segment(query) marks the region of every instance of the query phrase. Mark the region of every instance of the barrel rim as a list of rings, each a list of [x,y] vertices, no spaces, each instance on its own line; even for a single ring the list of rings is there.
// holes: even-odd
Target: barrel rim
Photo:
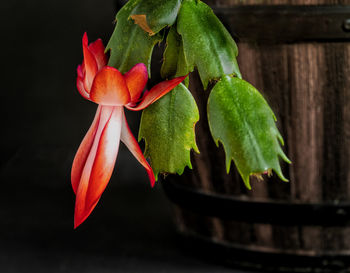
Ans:
[[[168,197],[173,203],[190,210],[198,214],[213,217],[230,220],[241,221],[249,223],[259,223],[280,225],[293,226],[323,226],[327,227],[334,226],[350,226],[350,202],[346,201],[340,202],[310,203],[288,200],[290,201],[274,200],[269,201],[255,200],[241,196],[236,196],[204,192],[203,190],[186,187],[169,179],[163,181],[162,184],[164,191]]]

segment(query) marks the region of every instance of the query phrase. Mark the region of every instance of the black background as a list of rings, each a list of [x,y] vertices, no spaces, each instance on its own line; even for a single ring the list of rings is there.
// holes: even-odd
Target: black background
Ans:
[[[73,229],[74,196],[70,184],[70,169],[74,154],[93,118],[97,106],[81,98],[75,87],[76,67],[82,60],[81,36],[87,31],[91,42],[101,36],[105,45],[112,32],[116,6],[113,0],[99,1],[95,0],[63,1],[23,1],[1,1],[1,62],[2,66],[1,89],[1,140],[0,257],[0,272],[227,272],[231,269],[206,261],[185,246],[176,234],[172,219],[170,204],[164,195],[159,183],[154,189],[150,188],[146,173],[125,147],[121,145],[114,174],[99,204],[85,223],[76,230]],[[137,120],[140,116],[127,113],[129,120]],[[131,123],[132,129],[137,135],[137,123]]]

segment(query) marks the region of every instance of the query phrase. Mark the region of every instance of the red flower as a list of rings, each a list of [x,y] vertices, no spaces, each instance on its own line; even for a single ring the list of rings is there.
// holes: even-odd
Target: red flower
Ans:
[[[124,107],[135,111],[143,109],[170,91],[184,80],[186,76],[162,82],[142,94],[148,79],[147,67],[141,63],[137,64],[129,71],[123,75],[116,69],[107,65],[107,59],[104,53],[104,47],[100,39],[89,45],[86,32],[83,37],[83,47],[84,61],[78,68],[77,87],[81,95],[85,98],[99,104],[94,120],[82,142],[74,158],[71,175],[72,186],[76,196],[74,223],[76,229],[90,214],[98,202],[111,177],[118,151],[120,140],[124,143],[135,157],[146,169],[153,188],[155,181],[153,171],[145,158],[136,140],[130,130],[124,114]]]

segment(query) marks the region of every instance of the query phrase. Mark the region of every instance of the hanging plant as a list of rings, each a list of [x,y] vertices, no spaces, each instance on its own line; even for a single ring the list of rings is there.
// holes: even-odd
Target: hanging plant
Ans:
[[[281,171],[279,159],[290,162],[281,147],[283,140],[275,124],[276,118],[263,96],[250,84],[242,79],[237,62],[238,49],[234,40],[210,8],[200,0],[130,0],[116,15],[116,27],[105,50],[101,40],[88,44],[87,35],[83,36],[83,47],[84,61],[78,68],[77,87],[83,97],[99,105],[94,121],[79,148],[74,160],[72,170],[72,185],[76,195],[75,216],[75,227],[79,226],[89,215],[99,200],[111,176],[121,140],[145,168],[152,186],[158,180],[159,174],[182,174],[186,166],[192,168],[190,156],[191,152],[200,153],[196,145],[195,126],[200,117],[196,103],[188,87],[188,74],[197,69],[204,89],[209,93],[207,112],[210,131],[217,146],[221,142],[225,151],[227,174],[230,170],[231,161],[234,162],[247,188],[251,188],[249,179],[252,174],[260,178],[262,174],[271,175],[273,170],[282,181],[287,181]],[[154,46],[163,41],[167,42],[160,73],[164,81],[156,85],[148,91],[144,89],[151,70],[151,58]],[[140,124],[138,140],[145,140],[144,156],[129,128],[124,113],[124,108],[134,111],[143,110]],[[104,51],[110,54],[108,61]],[[210,91],[207,89],[209,82],[212,87]],[[150,159],[150,164],[146,161],[145,157]]]

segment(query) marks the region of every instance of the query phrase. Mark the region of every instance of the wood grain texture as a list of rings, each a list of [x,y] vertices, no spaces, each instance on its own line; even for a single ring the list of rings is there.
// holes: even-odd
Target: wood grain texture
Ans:
[[[225,172],[224,150],[216,148],[209,131],[206,115],[206,107],[209,90],[203,91],[197,74],[191,75],[190,88],[199,106],[201,120],[196,127],[197,143],[201,153],[192,157],[193,171],[186,171],[181,180],[176,179],[177,183],[206,192],[212,192],[228,195],[239,196],[248,200],[273,200],[309,203],[333,203],[350,201],[350,68],[350,42],[336,42],[304,43],[270,45],[253,43],[239,43],[239,56],[238,60],[243,77],[261,91],[277,115],[279,128],[286,142],[285,151],[293,163],[289,165],[282,163],[283,170],[290,182],[284,183],[274,176],[264,182],[252,180],[253,191],[246,190],[234,167],[228,176]],[[177,207],[177,221],[183,232],[195,233],[207,236],[215,241],[222,241],[251,248],[304,255],[342,254],[350,256],[350,227],[290,226],[276,226],[265,224],[251,224],[208,217],[203,217]],[[278,4],[299,5],[350,5],[350,0],[253,0],[239,1],[233,0],[225,1],[213,0],[206,3],[219,6],[252,5],[261,4],[274,5]]]

